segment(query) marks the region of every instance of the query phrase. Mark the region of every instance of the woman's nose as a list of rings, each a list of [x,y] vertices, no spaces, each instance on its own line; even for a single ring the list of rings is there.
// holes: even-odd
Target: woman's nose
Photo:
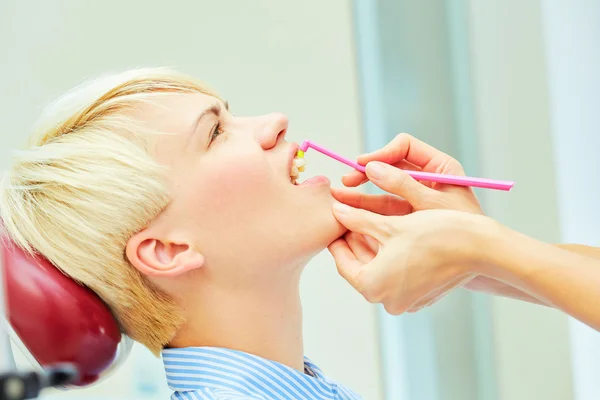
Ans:
[[[275,146],[279,140],[282,140],[285,136],[288,126],[288,118],[285,114],[279,113],[271,113],[261,117],[257,131],[257,138],[263,149],[267,150]]]

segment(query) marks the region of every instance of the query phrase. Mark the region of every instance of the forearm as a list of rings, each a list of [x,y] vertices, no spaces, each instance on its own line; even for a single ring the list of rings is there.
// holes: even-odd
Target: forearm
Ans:
[[[479,291],[484,291],[490,294],[496,295],[546,306],[552,306],[530,294],[501,282],[482,276],[475,279],[468,285],[468,289]],[[576,253],[581,255],[595,258],[600,260],[600,248],[576,244],[555,244],[556,247]],[[600,268],[600,262],[597,267]]]
[[[475,278],[463,285],[463,288],[472,291],[523,301],[540,305],[549,306],[548,304],[532,295],[501,281],[482,275],[475,276]]]
[[[480,239],[486,243],[480,243],[480,256],[481,273],[485,276],[504,282],[534,297],[551,306],[563,311],[600,331],[600,249],[578,245],[548,245],[497,224],[493,224]]]
[[[577,244],[556,244],[555,246],[559,248],[585,256],[593,258],[600,260],[600,248],[583,245]],[[597,266],[600,268],[600,265]]]

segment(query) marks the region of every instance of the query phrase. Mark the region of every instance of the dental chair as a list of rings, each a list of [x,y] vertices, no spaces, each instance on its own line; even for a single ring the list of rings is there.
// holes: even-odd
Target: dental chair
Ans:
[[[106,305],[95,293],[67,277],[42,256],[32,257],[17,247],[8,237],[0,224],[0,344],[0,400],[17,400],[35,398],[45,387],[57,387],[65,389],[76,389],[99,383],[124,362],[134,342],[121,332],[119,326]],[[35,370],[27,372],[17,371],[10,342],[28,358]]]

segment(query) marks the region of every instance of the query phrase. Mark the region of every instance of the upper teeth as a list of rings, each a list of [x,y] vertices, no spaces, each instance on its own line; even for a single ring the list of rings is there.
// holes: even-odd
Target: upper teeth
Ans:
[[[304,172],[306,163],[304,159],[298,158],[294,158],[293,160],[293,164],[290,173],[290,178],[291,176],[292,183],[296,183],[296,179],[298,178],[300,172]]]
[[[296,157],[293,161],[293,165],[297,167],[300,172],[304,172],[304,168],[306,164],[305,159],[297,158]]]

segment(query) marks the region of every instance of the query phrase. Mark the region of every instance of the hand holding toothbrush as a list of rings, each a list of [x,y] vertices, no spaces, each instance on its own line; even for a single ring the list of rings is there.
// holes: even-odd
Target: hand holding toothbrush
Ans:
[[[483,178],[469,177],[462,175],[454,175],[446,173],[434,172],[430,172],[423,170],[414,170],[415,165],[409,163],[404,163],[393,155],[402,149],[398,147],[405,138],[405,142],[411,138],[408,134],[400,134],[391,144],[385,147],[392,151],[392,154],[387,154],[392,160],[391,162],[398,160],[398,168],[405,166],[409,167],[404,171],[413,178],[422,181],[435,183],[448,184],[459,186],[475,187],[498,190],[510,191],[514,185],[514,182]],[[358,163],[348,159],[309,140],[305,140],[299,147],[298,156],[300,158],[304,157],[304,153],[311,148],[353,168],[361,173],[365,173],[366,169],[359,158]],[[363,156],[363,163],[370,160]],[[408,156],[409,148],[405,149],[406,156]]]
[[[390,194],[380,195],[369,195],[342,189],[333,189],[332,193],[336,199],[349,205],[385,215],[402,215],[412,211],[439,208],[456,210],[479,214],[483,214],[480,204],[473,191],[469,186],[450,185],[426,181],[420,183],[403,170],[463,177],[465,174],[462,166],[457,160],[427,144],[407,134],[400,134],[386,146],[372,153],[362,155],[358,159],[358,163],[366,166],[366,173],[355,170],[342,178],[343,184],[348,187],[356,187],[369,181]]]
[[[334,207],[334,215],[350,232],[330,245],[329,249],[335,260],[340,274],[370,301],[382,302],[390,313],[397,314],[407,311],[416,311],[437,301],[458,286],[539,303],[540,301],[508,285],[479,273],[477,261],[479,238],[495,228],[495,223],[484,215],[478,200],[470,187],[428,182],[420,183],[403,170],[459,176],[464,176],[464,170],[457,160],[409,135],[401,134],[381,150],[358,157],[358,163],[366,166],[366,173],[354,171],[344,177],[342,182],[349,187],[356,187],[369,180],[389,194],[377,195],[365,194],[344,189],[332,189],[333,197],[347,207]]]

